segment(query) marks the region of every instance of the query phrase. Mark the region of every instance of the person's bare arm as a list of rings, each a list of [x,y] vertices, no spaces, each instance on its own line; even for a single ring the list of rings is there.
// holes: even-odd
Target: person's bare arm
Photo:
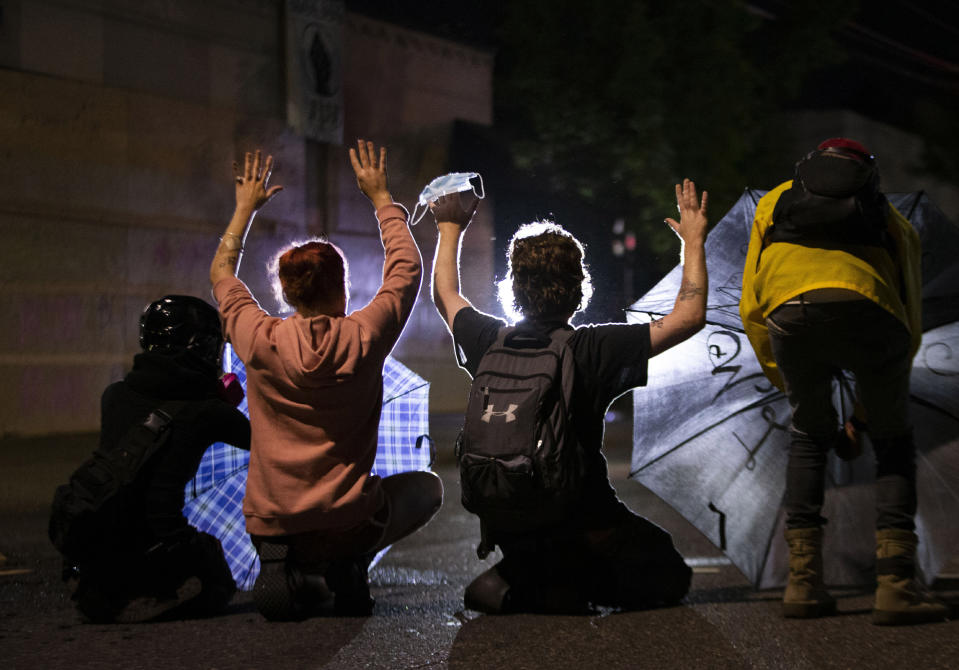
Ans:
[[[479,200],[474,198],[470,206],[464,209],[460,202],[460,193],[440,197],[431,207],[436,221],[438,236],[432,274],[432,299],[439,313],[451,332],[456,314],[463,308],[472,306],[470,302],[461,292],[459,266],[461,244],[463,236],[476,210]]]
[[[236,208],[216,250],[210,269],[210,280],[212,285],[225,278],[236,276],[245,239],[257,211],[284,187],[277,185],[269,188],[268,184],[273,167],[273,157],[268,155],[261,168],[261,153],[258,149],[254,154],[246,152],[243,172],[238,172],[238,165],[234,163],[236,198]]]
[[[707,193],[703,192],[701,200],[697,197],[695,184],[686,178],[682,185],[675,186],[680,218],[679,222],[669,217],[666,221],[682,240],[682,258],[683,270],[681,284],[672,312],[650,324],[651,355],[656,355],[684,341],[704,327],[708,286],[704,245],[707,231]]]

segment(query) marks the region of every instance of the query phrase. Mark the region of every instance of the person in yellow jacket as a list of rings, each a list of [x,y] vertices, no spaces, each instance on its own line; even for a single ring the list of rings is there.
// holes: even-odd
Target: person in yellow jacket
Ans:
[[[746,333],[768,379],[785,392],[792,411],[785,502],[790,571],[782,608],[785,616],[806,618],[833,614],[837,606],[822,582],[822,511],[827,453],[832,448],[843,458],[858,457],[858,430],[868,430],[876,457],[877,541],[877,589],[872,621],[879,624],[901,624],[943,619],[948,609],[925,592],[915,574],[916,453],[909,416],[909,381],[913,358],[921,341],[920,242],[915,229],[881,194],[875,157],[860,143],[843,137],[828,139],[796,164],[795,178],[770,191],[757,204],[744,270],[740,311]],[[832,381],[840,369],[851,372],[856,380],[858,416],[843,427],[832,401]]]

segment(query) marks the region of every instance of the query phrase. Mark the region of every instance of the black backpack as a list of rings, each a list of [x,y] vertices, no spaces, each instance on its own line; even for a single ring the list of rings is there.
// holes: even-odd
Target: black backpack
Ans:
[[[773,211],[773,224],[765,233],[763,246],[775,242],[783,242],[829,248],[854,244],[889,248],[890,240],[886,230],[889,204],[879,189],[879,174],[872,160],[854,160],[834,157],[829,151],[815,151],[797,163],[792,187],[781,194]]]
[[[138,475],[144,467],[169,439],[171,424],[175,415],[185,403],[179,401],[165,403],[150,413],[145,420],[136,424],[111,448],[100,447],[72,475],[68,483],[57,488],[54,496],[48,530],[49,537],[56,548],[70,561],[79,563],[109,552],[143,516],[142,493],[135,485]]]
[[[582,449],[570,424],[570,406],[574,376],[573,354],[567,343],[573,332],[560,327],[548,336],[505,326],[480,361],[471,386],[464,426],[456,443],[456,455],[460,470],[463,506],[480,517],[484,532],[481,555],[491,547],[486,538],[487,531],[525,532],[557,525],[567,519],[580,498],[585,465]]]

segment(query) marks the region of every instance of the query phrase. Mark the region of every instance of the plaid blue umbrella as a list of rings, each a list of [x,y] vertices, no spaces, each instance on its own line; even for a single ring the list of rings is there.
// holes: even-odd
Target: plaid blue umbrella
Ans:
[[[195,477],[186,485],[184,513],[190,524],[219,538],[238,589],[250,590],[259,572],[259,560],[246,530],[242,507],[250,453],[219,441],[212,445],[203,456]],[[384,362],[384,399],[378,434],[378,446],[372,474],[384,477],[406,471],[428,470],[432,462],[432,448],[428,432],[428,403],[429,383],[391,357]],[[224,353],[224,371],[236,374],[245,391],[247,383],[245,367],[228,344]],[[246,397],[237,408],[249,416]],[[387,552],[385,548],[373,561],[373,566]]]

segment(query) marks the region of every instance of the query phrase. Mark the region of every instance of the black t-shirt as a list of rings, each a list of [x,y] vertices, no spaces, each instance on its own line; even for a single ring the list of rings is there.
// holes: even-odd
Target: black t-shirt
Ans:
[[[650,345],[649,324],[601,324],[576,327],[569,341],[575,364],[575,375],[572,399],[571,424],[587,455],[588,463],[583,522],[587,527],[606,525],[598,520],[621,514],[623,507],[609,481],[607,463],[601,452],[606,411],[613,400],[632,388],[646,385]],[[458,363],[473,377],[483,355],[495,340],[499,329],[507,325],[504,321],[470,308],[463,308],[454,317],[453,334]],[[565,323],[536,323],[527,321],[522,324],[546,334],[559,327],[573,328]]]

